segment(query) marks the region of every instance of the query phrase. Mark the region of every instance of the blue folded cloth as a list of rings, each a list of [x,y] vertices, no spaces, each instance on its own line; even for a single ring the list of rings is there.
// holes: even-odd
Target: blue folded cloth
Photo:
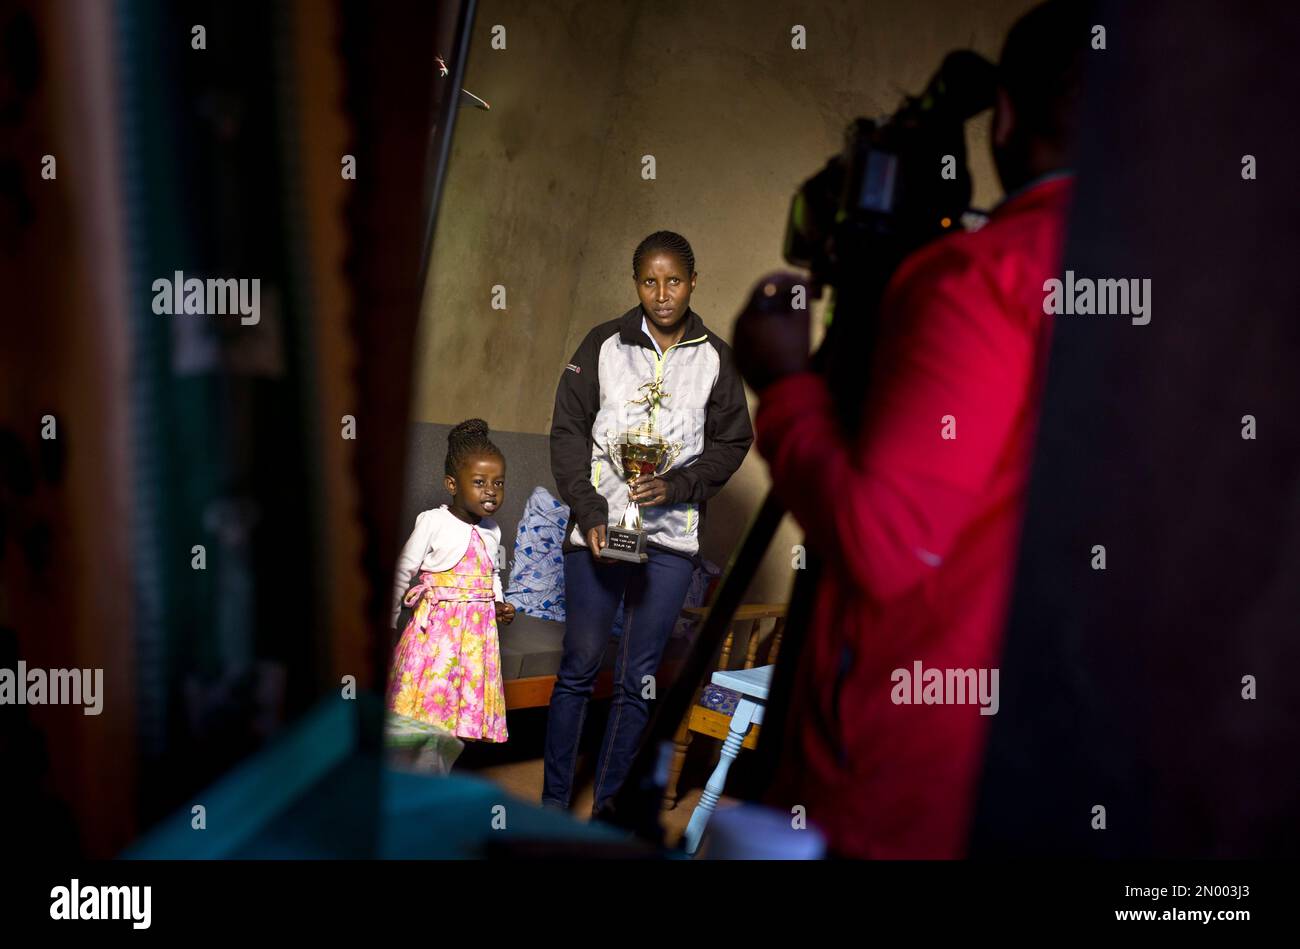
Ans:
[[[537,486],[528,498],[517,528],[512,563],[505,599],[519,611],[538,618],[564,622],[565,616],[562,547],[565,526],[569,516],[569,508],[550,494],[545,488]]]

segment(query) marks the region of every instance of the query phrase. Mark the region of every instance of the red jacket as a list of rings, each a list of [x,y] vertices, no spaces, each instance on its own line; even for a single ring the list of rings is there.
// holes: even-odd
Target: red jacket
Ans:
[[[1044,281],[1058,273],[1072,179],[1056,178],[1035,185],[1000,206],[982,230],[945,237],[908,258],[894,276],[883,299],[880,336],[861,434],[851,445],[839,432],[824,380],[808,372],[787,377],[762,390],[756,420],[757,446],[769,464],[774,488],[827,562],[796,680],[779,772],[768,803],[805,806],[808,820],[826,832],[833,850],[856,857],[945,858],[963,856],[988,726],[978,704],[894,704],[895,669],[992,669],[998,664],[1029,471],[1030,451],[1051,324],[1043,311]]]

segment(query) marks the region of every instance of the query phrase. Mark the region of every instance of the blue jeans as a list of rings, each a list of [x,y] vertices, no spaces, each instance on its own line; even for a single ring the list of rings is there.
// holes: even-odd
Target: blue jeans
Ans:
[[[645,676],[655,676],[664,649],[682,607],[694,571],[689,558],[648,548],[648,563],[638,565],[619,562],[596,564],[587,549],[565,553],[566,628],[561,663],[549,706],[544,762],[543,804],[568,808],[586,709],[611,636],[611,627],[621,599],[624,605],[624,627],[618,643],[614,673],[614,696],[597,766],[594,806],[597,810],[620,788],[634,759],[649,717],[649,701],[642,697]]]

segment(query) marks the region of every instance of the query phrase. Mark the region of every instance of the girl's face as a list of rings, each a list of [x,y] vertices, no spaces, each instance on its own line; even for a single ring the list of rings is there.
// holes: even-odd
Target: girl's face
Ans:
[[[503,458],[490,454],[471,455],[461,467],[456,477],[447,477],[445,481],[446,488],[453,496],[451,508],[455,511],[468,515],[475,520],[492,516],[499,508],[505,497],[505,466]]]
[[[655,252],[642,261],[636,280],[642,308],[648,319],[662,331],[674,331],[685,317],[696,282],[696,274],[688,273],[684,263],[675,253]]]

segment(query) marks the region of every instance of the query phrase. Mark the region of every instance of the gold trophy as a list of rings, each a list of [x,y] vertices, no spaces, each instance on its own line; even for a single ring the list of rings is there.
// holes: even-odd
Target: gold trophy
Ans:
[[[669,469],[683,446],[681,442],[671,443],[653,431],[647,423],[636,429],[619,433],[616,438],[614,432],[608,433],[606,449],[618,473],[628,484],[630,492],[632,482],[640,475],[659,476]],[[617,524],[611,524],[607,530],[607,544],[601,553],[603,557],[635,563],[644,563],[649,559],[644,551],[646,535],[642,527],[640,505],[629,497],[627,506]]]

